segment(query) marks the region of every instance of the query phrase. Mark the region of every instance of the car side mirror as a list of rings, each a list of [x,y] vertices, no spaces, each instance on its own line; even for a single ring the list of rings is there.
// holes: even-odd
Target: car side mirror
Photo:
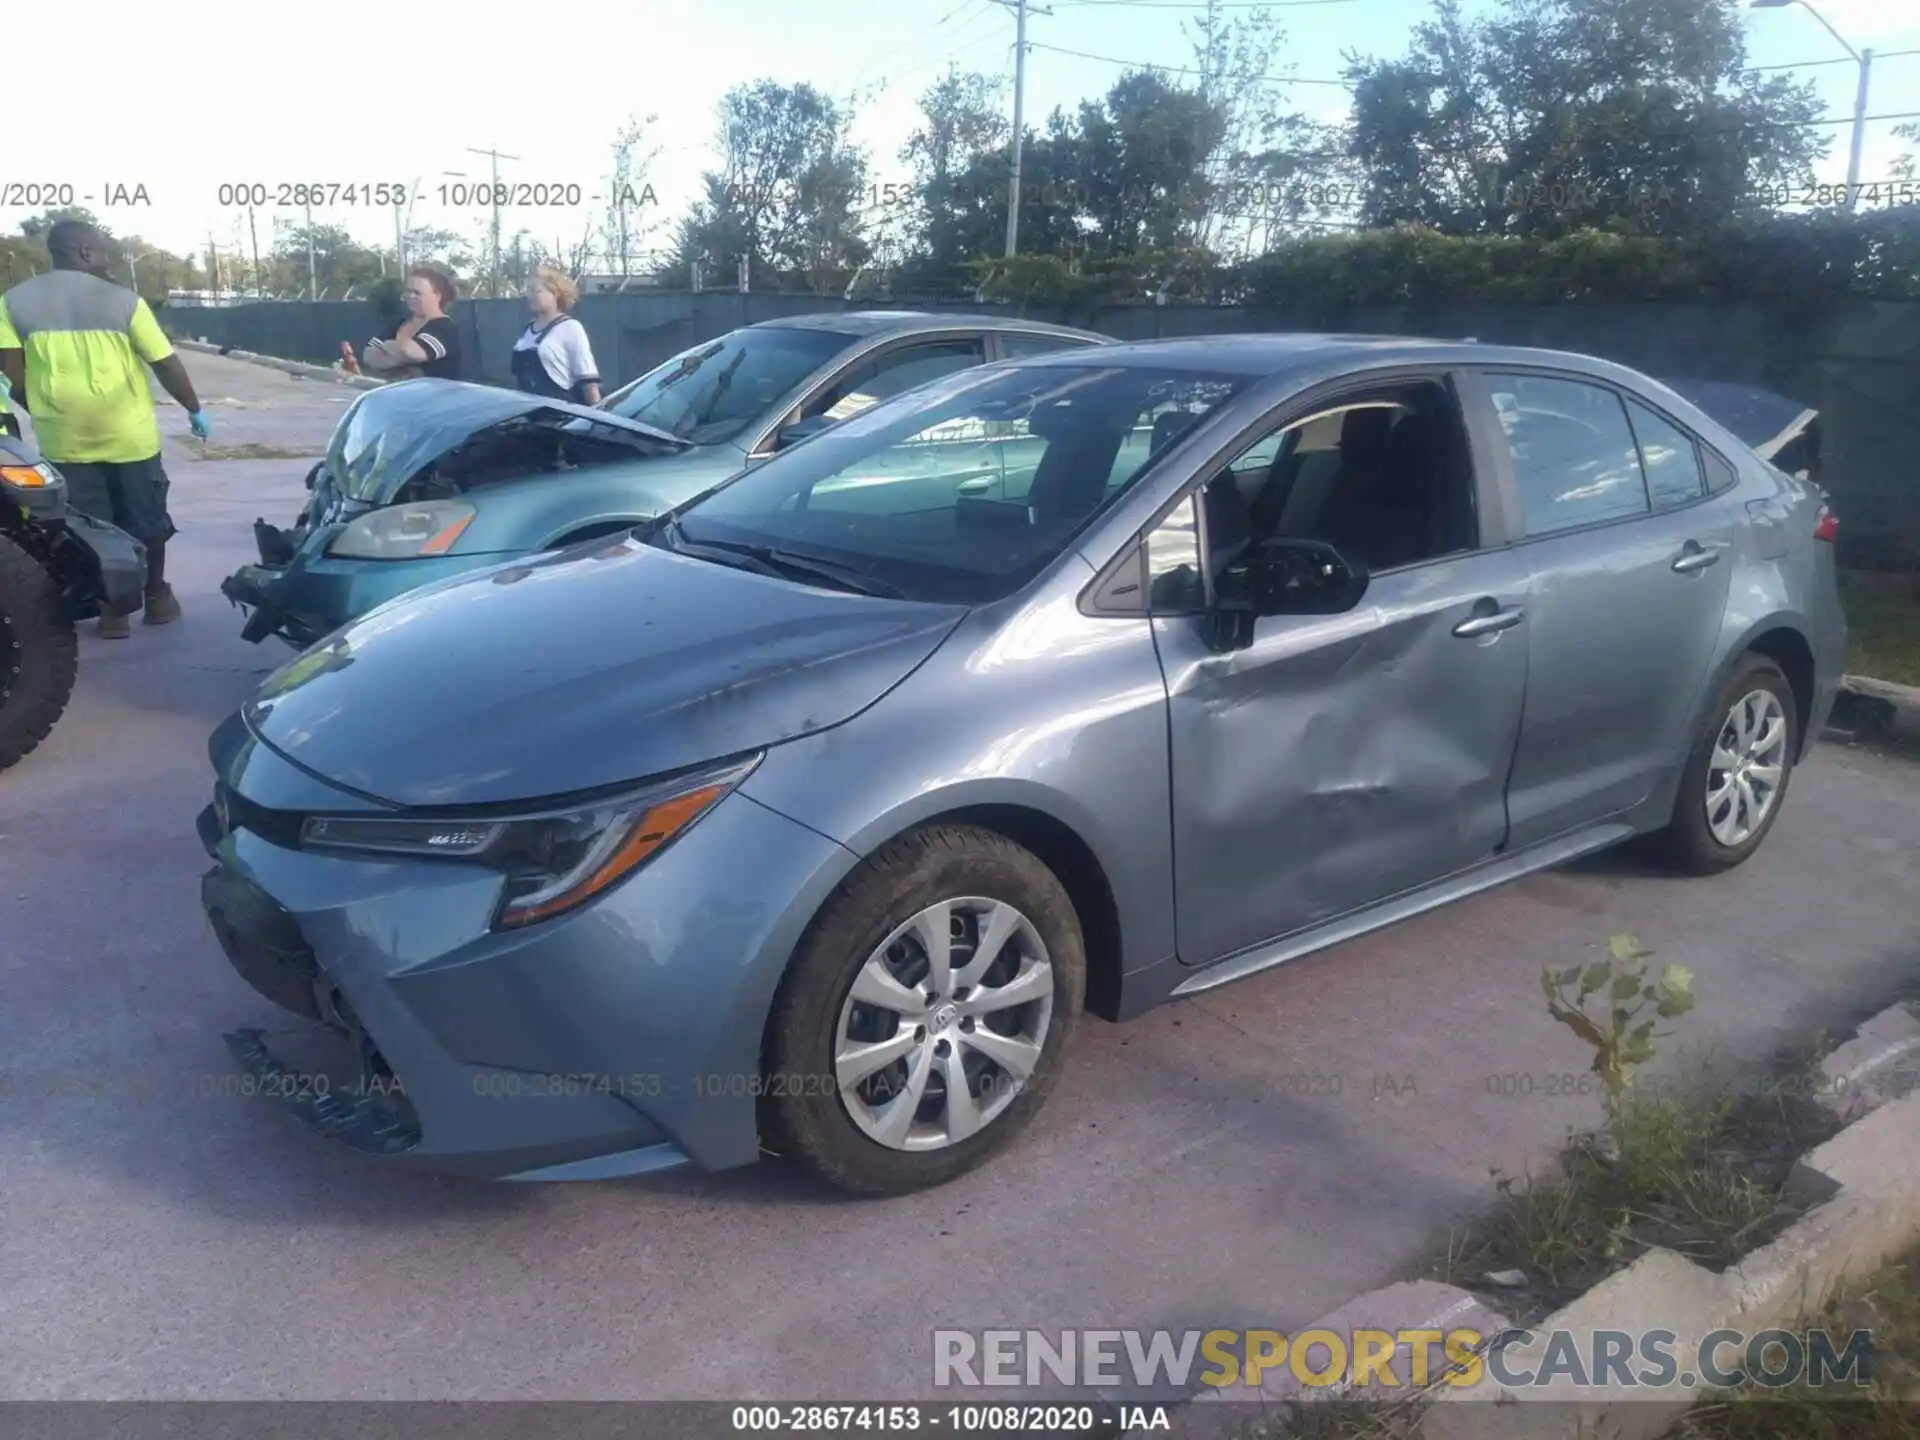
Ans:
[[[821,414],[778,429],[775,436],[775,448],[783,450],[832,427],[836,422]]]
[[[1366,567],[1324,541],[1292,538],[1273,538],[1251,547],[1223,568],[1215,580],[1215,597],[1209,612],[1209,640],[1216,650],[1243,649],[1252,642],[1255,621],[1266,616],[1341,614],[1359,605],[1371,580]]]

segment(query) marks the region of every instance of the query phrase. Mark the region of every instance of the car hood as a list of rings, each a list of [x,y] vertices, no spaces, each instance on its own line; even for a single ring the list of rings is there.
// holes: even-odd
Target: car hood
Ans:
[[[675,453],[689,448],[686,442],[658,428],[596,408],[487,385],[425,378],[396,383],[363,393],[342,418],[331,437],[323,464],[341,493],[353,499],[377,505],[391,503],[411,476],[484,430],[517,424],[562,425],[589,421],[602,432],[631,435],[641,442],[636,458],[655,448],[648,441]]]
[[[840,723],[873,704],[930,655],[966,612],[961,608],[821,591],[679,555],[626,537],[444,581],[376,609],[276,672],[244,710],[248,726],[260,739],[313,774],[372,798],[407,807],[490,804],[547,798],[622,784],[785,741]]]
[[[1762,389],[1738,383],[1684,378],[1663,380],[1666,385],[1720,424],[1763,458],[1771,461],[1818,417],[1818,410]]]

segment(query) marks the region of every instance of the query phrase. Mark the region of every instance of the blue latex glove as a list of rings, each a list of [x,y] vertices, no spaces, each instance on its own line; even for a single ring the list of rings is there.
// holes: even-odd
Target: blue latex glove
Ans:
[[[210,434],[210,422],[204,411],[194,411],[189,418],[190,429],[195,438],[206,440]]]

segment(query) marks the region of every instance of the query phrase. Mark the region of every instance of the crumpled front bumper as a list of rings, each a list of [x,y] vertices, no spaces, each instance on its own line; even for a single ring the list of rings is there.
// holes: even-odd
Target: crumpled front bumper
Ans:
[[[222,594],[249,614],[241,637],[256,643],[276,634],[301,650],[385,602],[435,582],[494,564],[507,557],[495,554],[455,555],[406,560],[371,560],[331,556],[326,550],[340,526],[285,530],[256,519],[254,527],[259,563],[244,565],[221,582]]]
[[[304,649],[327,630],[314,631],[309,622],[282,609],[278,591],[298,553],[305,532],[286,532],[258,518],[253,524],[260,563],[243,566],[221,582],[221,591],[231,602],[250,612],[241,637],[255,644],[275,633]]]
[[[688,1162],[710,1169],[750,1163],[760,1153],[755,1098],[764,1026],[780,976],[810,917],[858,859],[829,840],[740,795],[729,796],[640,872],[573,914],[510,933],[493,928],[502,878],[479,867],[429,860],[328,855],[299,846],[300,816],[383,808],[320,782],[250,736],[235,716],[209,742],[220,780],[197,828],[213,866],[202,879],[202,905],[234,972],[287,1015],[285,1025],[234,1030],[227,1042],[257,1094],[274,1100],[326,1137],[384,1162],[479,1178],[549,1181],[632,1176]],[[756,876],[743,892],[738,873]]]

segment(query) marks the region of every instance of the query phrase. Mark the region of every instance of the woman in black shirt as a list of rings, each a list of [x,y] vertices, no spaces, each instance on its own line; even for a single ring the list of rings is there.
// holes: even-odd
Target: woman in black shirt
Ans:
[[[395,380],[422,376],[450,379],[461,379],[461,361],[458,332],[448,313],[458,294],[451,280],[433,268],[421,267],[410,270],[402,293],[409,313],[390,338],[370,340],[362,355],[362,369]]]

